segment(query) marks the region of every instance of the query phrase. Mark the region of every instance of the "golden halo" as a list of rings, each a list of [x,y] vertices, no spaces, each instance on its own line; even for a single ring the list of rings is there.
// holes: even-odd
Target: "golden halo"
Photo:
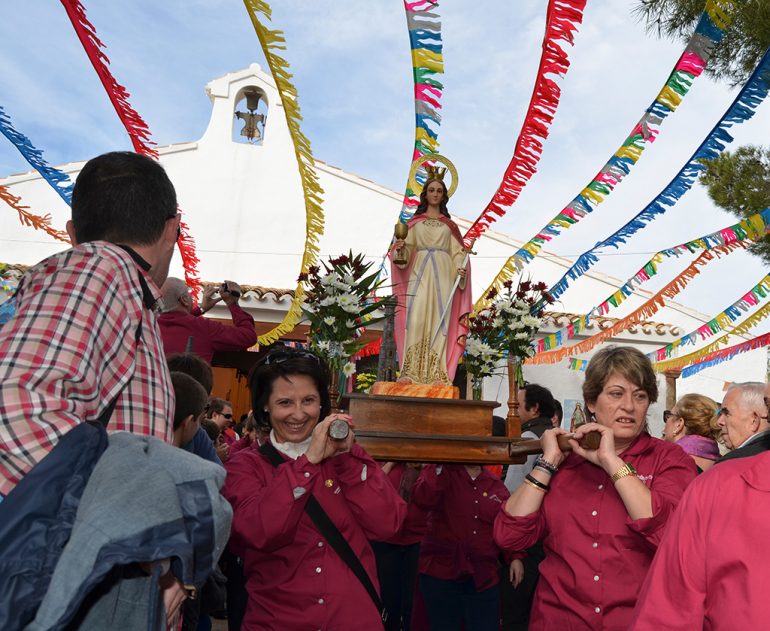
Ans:
[[[412,164],[410,168],[408,183],[408,187],[415,195],[419,196],[422,190],[422,186],[416,180],[417,169],[427,161],[440,162],[446,166],[451,176],[451,183],[447,190],[447,196],[451,197],[457,188],[458,182],[458,178],[457,171],[453,163],[445,157],[439,154],[426,154],[416,159]]]

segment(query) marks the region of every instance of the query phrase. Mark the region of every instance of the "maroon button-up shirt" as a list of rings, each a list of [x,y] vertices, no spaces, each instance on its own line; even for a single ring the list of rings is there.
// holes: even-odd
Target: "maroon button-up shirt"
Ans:
[[[729,460],[703,474],[689,487],[672,519],[656,555],[641,593],[630,629],[634,631],[749,630],[767,629],[770,624],[770,599],[767,592],[770,579],[770,452],[755,457]]]
[[[492,529],[495,518],[510,494],[500,479],[483,469],[474,481],[463,465],[445,464],[441,465],[425,465],[412,493],[412,501],[419,506],[430,511],[429,530],[421,546],[419,566],[419,572],[439,579],[454,580],[472,577],[478,592],[498,584],[501,551],[493,540]]]
[[[235,552],[243,557],[249,601],[242,628],[246,631],[285,631],[289,629],[308,629],[369,631],[383,628],[380,615],[361,583],[319,532],[303,509],[311,492],[353,548],[376,588],[378,584],[374,555],[367,540],[387,539],[400,528],[406,512],[406,504],[397,494],[377,463],[359,446],[354,444],[351,452],[330,458],[317,465],[311,464],[304,455],[274,468],[256,449],[244,449],[234,454],[226,463],[227,477],[222,492],[234,510],[231,544]]]
[[[168,354],[186,351],[189,337],[192,337],[192,351],[210,364],[215,351],[235,351],[244,350],[254,345],[257,339],[253,317],[233,302],[229,307],[233,322],[232,326],[204,317],[176,311],[164,313],[158,318],[165,353]]]
[[[627,630],[637,597],[668,520],[687,486],[696,477],[696,468],[691,458],[677,445],[641,434],[620,457],[635,467],[638,476],[651,490],[653,517],[632,521],[608,474],[574,453],[569,455],[553,478],[540,510],[527,516],[512,517],[503,509],[497,516],[494,531],[495,539],[501,547],[524,551],[542,538],[546,557],[539,567],[541,574],[534,600],[530,623],[530,630],[562,629]]]

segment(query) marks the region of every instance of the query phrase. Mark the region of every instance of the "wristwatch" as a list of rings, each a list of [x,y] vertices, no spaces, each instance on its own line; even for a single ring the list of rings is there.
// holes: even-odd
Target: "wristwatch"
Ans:
[[[611,477],[613,484],[622,478],[631,475],[636,475],[637,473],[635,469],[632,465],[628,463],[624,463],[624,465],[614,473]]]

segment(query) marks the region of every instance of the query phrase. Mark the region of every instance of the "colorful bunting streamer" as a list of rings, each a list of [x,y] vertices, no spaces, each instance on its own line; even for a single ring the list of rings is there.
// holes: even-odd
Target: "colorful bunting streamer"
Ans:
[[[559,348],[551,351],[537,354],[526,361],[531,364],[547,364],[556,363],[568,356],[581,352],[587,352],[600,343],[615,336],[632,325],[640,322],[650,317],[665,305],[665,298],[671,299],[683,290],[695,276],[700,273],[700,269],[716,258],[729,254],[736,249],[746,247],[746,243],[742,241],[734,241],[702,252],[684,271],[671,281],[661,290],[628,316],[615,322],[612,326],[572,346]],[[589,321],[589,315],[579,317],[582,326]]]
[[[505,172],[501,183],[491,200],[466,233],[464,239],[466,247],[470,247],[471,242],[482,235],[497,218],[505,215],[506,209],[514,204],[524,187],[535,173],[543,148],[543,142],[547,137],[560,101],[561,91],[555,79],[565,77],[570,65],[568,54],[559,42],[574,45],[574,33],[582,22],[586,0],[549,0],[546,23],[541,56],[532,96],[516,144],[513,156]]]
[[[104,45],[98,38],[94,27],[87,19],[85,9],[79,0],[60,0],[85,51],[130,139],[136,153],[158,159],[158,153],[151,145],[149,127],[128,102],[129,94],[123,86],[119,84],[108,68],[109,60],[103,51]],[[197,268],[198,259],[195,250],[195,244],[186,224],[183,220],[180,224],[180,236],[177,241],[184,269],[186,283],[194,289],[200,286]]]
[[[770,316],[770,304],[767,304],[750,316],[735,326],[728,332],[710,344],[698,350],[683,356],[668,359],[664,361],[657,362],[652,365],[657,372],[663,372],[674,369],[680,369],[694,363],[696,363],[701,359],[717,351],[723,346],[728,343],[731,336],[741,336],[745,335],[767,317]]]
[[[4,186],[0,186],[0,199],[17,211],[20,220],[22,224],[44,232],[55,239],[66,243],[70,243],[69,237],[65,231],[55,229],[51,224],[51,214],[46,214],[41,216],[31,213],[28,206],[22,204],[22,199],[12,194],[8,188]]]
[[[441,109],[441,99],[443,92],[443,84],[437,79],[437,75],[443,74],[443,50],[440,16],[435,11],[438,7],[438,1],[422,0],[414,1],[404,0],[405,10],[410,44],[414,84],[415,110],[415,141],[411,162],[424,155],[438,153],[439,146],[437,129],[440,125],[441,116],[437,110]],[[419,202],[418,196],[407,184],[399,219],[403,224],[410,219]],[[421,185],[425,180],[425,173],[421,168],[416,178]]]
[[[574,358],[570,358],[569,365],[569,369],[571,370],[584,372],[588,366],[589,360],[583,359]]]
[[[699,176],[706,168],[704,162],[716,158],[734,138],[726,131],[734,125],[742,123],[753,117],[759,104],[765,100],[770,90],[770,49],[768,49],[743,88],[721,119],[678,173],[664,189],[642,210],[622,227],[587,251],[583,253],[559,280],[548,291],[555,298],[559,298],[568,288],[570,280],[575,280],[587,272],[599,260],[596,251],[609,246],[617,248],[635,233],[644,228],[658,216],[663,214],[689,191]]]
[[[9,117],[0,105],[0,131],[18,150],[27,161],[59,195],[67,205],[71,205],[72,189],[73,185],[68,175],[52,166],[44,159],[42,151],[34,147],[29,138],[14,128]]]
[[[568,340],[573,338],[587,328],[591,318],[595,313],[606,314],[611,308],[619,306],[642,284],[657,274],[658,268],[664,258],[678,257],[682,254],[692,253],[702,249],[707,251],[717,247],[737,242],[754,241],[770,232],[770,207],[737,223],[693,240],[668,248],[657,253],[633,276],[622,286],[601,303],[560,330],[545,336],[538,341],[537,352],[542,353],[561,347]]]
[[[726,361],[730,360],[739,354],[760,348],[770,345],[770,332],[762,335],[736,345],[710,353],[702,357],[698,362],[694,363],[683,370],[682,377],[685,378],[692,376],[705,369]]]
[[[324,218],[321,198],[323,191],[320,187],[315,169],[310,143],[301,131],[299,123],[302,119],[296,90],[291,81],[288,63],[273,51],[286,49],[284,34],[278,30],[270,30],[261,23],[258,16],[262,15],[267,20],[271,20],[271,9],[267,2],[260,0],[244,0],[244,4],[256,33],[280,95],[286,120],[292,140],[303,187],[306,217],[306,229],[305,246],[301,264],[301,273],[308,273],[310,267],[317,261],[319,253],[319,242],[324,230]],[[298,283],[293,300],[282,322],[268,332],[258,337],[258,344],[268,345],[293,329],[302,316],[301,306],[303,302],[304,288],[302,284]]]
[[[708,0],[697,26],[685,49],[658,95],[620,147],[586,187],[536,235],[509,258],[474,307],[476,311],[484,307],[489,289],[498,288],[517,273],[538,254],[542,246],[592,212],[630,172],[648,145],[654,141],[665,118],[676,110],[696,79],[703,71],[714,47],[721,39],[732,18],[735,0]]]
[[[743,314],[756,306],[770,294],[770,275],[767,275],[747,293],[716,316],[690,333],[677,339],[646,355],[653,361],[663,361],[671,357],[674,349],[691,344],[697,343],[698,339],[704,340],[727,328]]]

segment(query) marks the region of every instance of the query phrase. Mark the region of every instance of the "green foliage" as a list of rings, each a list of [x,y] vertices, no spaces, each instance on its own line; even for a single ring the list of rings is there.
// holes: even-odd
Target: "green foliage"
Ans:
[[[751,145],[738,148],[735,152],[725,152],[713,160],[703,162],[706,168],[699,180],[707,188],[709,196],[716,205],[739,217],[744,218],[770,207],[770,150]],[[766,262],[770,263],[770,237],[767,236],[750,248],[751,252],[762,257]]]
[[[726,30],[722,41],[715,49],[707,65],[706,74],[718,80],[727,81],[732,87],[745,82],[770,44],[770,0],[737,0],[732,22]],[[683,42],[688,41],[705,6],[705,0],[637,0],[633,11],[646,25],[648,31],[670,39],[677,39]]]

